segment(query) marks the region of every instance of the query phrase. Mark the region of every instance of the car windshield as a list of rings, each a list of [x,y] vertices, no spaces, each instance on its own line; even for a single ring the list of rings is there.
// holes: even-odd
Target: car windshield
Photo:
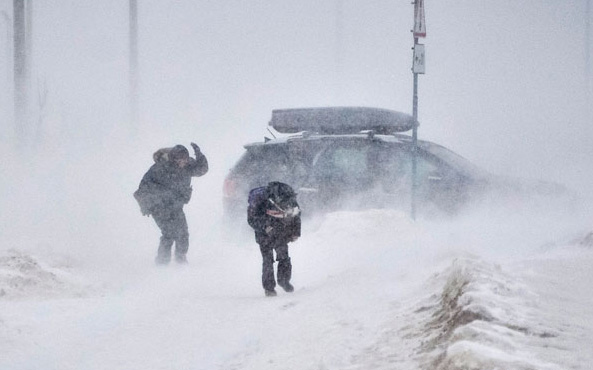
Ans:
[[[431,154],[437,157],[450,166],[462,173],[474,177],[479,177],[484,175],[484,170],[478,167],[461,156],[439,145],[424,142],[422,144],[422,148]]]

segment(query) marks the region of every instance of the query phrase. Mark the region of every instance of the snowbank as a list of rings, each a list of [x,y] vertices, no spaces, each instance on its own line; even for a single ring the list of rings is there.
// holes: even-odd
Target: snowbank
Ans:
[[[79,297],[84,295],[88,288],[84,286],[80,278],[73,275],[65,270],[50,266],[35,257],[24,252],[11,249],[0,254],[0,300],[5,299],[30,299],[51,298],[69,296]]]

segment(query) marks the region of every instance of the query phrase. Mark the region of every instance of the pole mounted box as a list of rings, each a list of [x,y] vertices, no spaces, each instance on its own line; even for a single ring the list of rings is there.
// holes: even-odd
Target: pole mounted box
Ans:
[[[414,46],[413,61],[413,67],[412,69],[413,73],[418,74],[425,74],[425,45],[421,44],[415,44]]]

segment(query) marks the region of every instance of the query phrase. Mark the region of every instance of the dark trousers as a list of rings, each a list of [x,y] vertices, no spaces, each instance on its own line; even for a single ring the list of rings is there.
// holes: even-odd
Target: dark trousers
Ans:
[[[160,240],[157,257],[157,261],[164,263],[169,262],[171,258],[171,252],[173,243],[175,243],[175,252],[176,256],[182,257],[186,255],[189,245],[189,236],[188,227],[185,215],[182,208],[178,208],[174,209],[164,209],[151,213],[162,234]]]
[[[278,263],[277,273],[278,283],[281,286],[285,285],[290,282],[292,269],[291,260],[288,253],[288,244],[285,242],[278,242],[274,240],[266,240],[259,243],[263,261],[262,266],[262,285],[265,290],[273,290],[276,285],[274,274],[274,249],[276,252],[276,259]]]

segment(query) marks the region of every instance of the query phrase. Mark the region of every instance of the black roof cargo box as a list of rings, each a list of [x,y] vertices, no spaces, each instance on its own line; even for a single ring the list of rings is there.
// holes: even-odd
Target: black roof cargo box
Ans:
[[[379,134],[390,134],[407,131],[414,127],[414,118],[407,114],[386,109],[363,107],[322,107],[320,108],[302,108],[273,110],[270,125],[278,132],[287,134],[308,131],[323,134],[344,134],[357,133],[364,130],[371,130]]]

